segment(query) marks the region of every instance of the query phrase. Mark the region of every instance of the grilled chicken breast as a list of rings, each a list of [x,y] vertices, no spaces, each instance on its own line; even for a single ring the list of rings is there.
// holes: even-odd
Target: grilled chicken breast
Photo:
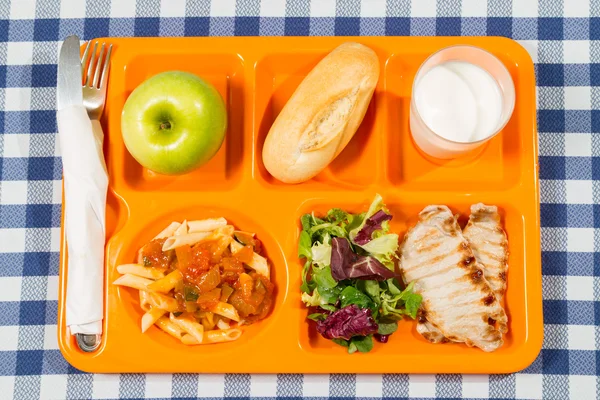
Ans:
[[[419,215],[419,222],[406,235],[401,247],[401,270],[406,283],[414,281],[414,290],[422,295],[423,299],[419,317],[419,330],[433,336],[429,339],[442,341],[446,338],[452,341],[463,342],[470,346],[476,346],[485,351],[494,351],[503,344],[502,336],[507,330],[507,317],[485,277],[481,266],[477,261],[455,218],[446,206],[428,206]]]
[[[508,267],[508,243],[506,234],[501,225],[500,217],[496,206],[487,206],[481,203],[471,206],[471,213],[469,221],[463,232],[464,237],[468,240],[477,262],[483,265],[484,276],[494,291],[498,300],[502,300],[506,289],[506,275]]]

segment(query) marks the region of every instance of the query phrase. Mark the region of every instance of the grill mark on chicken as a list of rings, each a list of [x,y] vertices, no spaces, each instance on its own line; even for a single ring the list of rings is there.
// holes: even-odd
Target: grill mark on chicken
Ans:
[[[415,281],[415,291],[423,296],[422,307],[427,310],[418,315],[417,330],[429,341],[438,343],[450,340],[481,348],[485,351],[492,351],[502,345],[502,333],[506,331],[506,314],[495,298],[494,293],[485,277],[484,266],[479,263],[469,244],[464,238],[455,218],[446,206],[428,206],[420,213],[418,224],[408,231],[401,244],[401,269],[405,283]],[[434,243],[432,254],[424,254],[420,249],[429,247]],[[489,319],[495,320],[494,327],[488,324]]]

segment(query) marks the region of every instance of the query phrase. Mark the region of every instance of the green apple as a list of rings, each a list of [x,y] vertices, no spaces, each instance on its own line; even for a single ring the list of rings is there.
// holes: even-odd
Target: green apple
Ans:
[[[208,162],[218,151],[223,142],[227,126],[227,114],[224,102],[217,90],[209,83],[197,76],[189,73],[177,71],[171,71],[158,74],[146,80],[135,89],[128,98],[122,111],[121,122],[122,135],[126,147],[131,154],[142,166],[161,174],[173,175],[186,173]]]

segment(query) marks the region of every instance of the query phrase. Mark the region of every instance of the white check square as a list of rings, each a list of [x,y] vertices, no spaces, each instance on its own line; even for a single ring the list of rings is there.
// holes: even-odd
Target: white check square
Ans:
[[[414,375],[410,374],[409,377],[409,397],[419,398],[420,397],[430,398],[434,398],[436,393],[436,387],[435,383],[436,379],[435,375]]]
[[[250,391],[250,397],[276,397],[277,391],[277,374],[251,374]]]
[[[565,180],[566,194],[566,200],[567,204],[593,204],[593,181],[589,180]]]
[[[411,0],[411,13],[410,15],[412,18],[417,17],[437,17],[437,8],[435,0]]]
[[[147,374],[145,378],[145,395],[149,398],[167,398],[171,396],[172,390],[172,374]]]
[[[572,252],[594,252],[594,228],[567,228],[567,251]]]
[[[61,393],[62,394],[67,393],[67,375],[41,375],[40,392],[40,399],[48,400],[57,398],[57,394]]]
[[[591,325],[567,325],[568,349],[571,350],[595,350],[595,326]],[[568,300],[572,300],[569,297]]]
[[[25,237],[26,229],[22,228],[15,228],[11,229],[0,229],[0,253],[21,253],[25,251]],[[20,284],[19,289],[20,291]]]
[[[111,2],[110,15],[111,18],[132,18],[136,16],[136,0],[121,0],[119,1],[115,1]]]
[[[5,111],[26,111],[30,110],[31,106],[31,88],[5,88]]]
[[[0,326],[0,336],[3,340],[0,340],[0,351],[18,351],[19,326]]]
[[[591,92],[591,87],[587,86],[583,86],[577,87],[569,86],[571,87],[564,87],[564,108],[568,110],[590,110],[592,105]]]
[[[488,6],[486,1],[476,0],[462,0],[462,8],[461,17],[487,17],[487,10]]]
[[[260,17],[285,17],[286,13],[285,14],[286,8],[286,2],[277,0],[262,0],[260,6]]]
[[[355,394],[357,398],[381,398],[383,391],[382,375],[378,374],[357,374],[356,377],[356,394]]]
[[[361,2],[361,8],[360,17],[368,17],[381,18],[386,17],[386,0],[372,0],[367,2]]]
[[[569,394],[571,399],[582,400],[589,400],[596,399],[596,376],[589,376],[569,375]]]
[[[518,43],[524,48],[525,48],[531,57],[533,62],[536,63],[538,62],[538,52],[539,44],[537,40],[517,40]]]
[[[10,5],[10,19],[35,19],[36,0],[17,0],[9,3]]]
[[[33,42],[8,42],[7,46],[6,65],[27,65],[32,64],[33,52]]]
[[[93,374],[92,395],[92,399],[98,399],[119,398],[120,374]]]
[[[520,17],[538,17],[538,0],[518,0],[512,2],[512,16],[517,18]]]
[[[312,0],[310,4],[310,17],[334,17],[336,13],[336,0]]]
[[[220,374],[202,374],[198,376],[198,384],[199,386],[198,397],[219,397],[219,398],[224,396],[224,375]]]
[[[567,133],[565,136],[565,154],[568,158],[569,156],[580,157],[592,157],[592,134],[583,133],[571,134]]]
[[[563,3],[564,10],[563,8],[564,17],[581,17],[590,18],[590,4],[591,0],[566,0]]]
[[[463,375],[462,382],[462,394],[464,398],[488,398],[489,394],[489,377],[486,375]]]
[[[186,17],[186,0],[161,0],[160,7],[160,17]]]
[[[303,383],[303,397],[329,397],[329,380],[327,375],[313,375],[309,374],[304,376]]]
[[[543,391],[542,388],[543,380],[541,374],[516,374],[516,399],[524,399],[533,400],[542,399],[542,395]]]
[[[29,156],[29,143],[30,139],[29,135],[25,134],[4,134],[4,147],[2,155],[5,158],[21,158]]]
[[[0,204],[27,204],[27,181],[0,181]]]
[[[14,393],[15,376],[0,376],[0,393],[7,394],[8,394],[10,398]]]
[[[563,43],[563,61],[565,64],[570,63],[590,63],[590,41],[584,40],[564,40]]]
[[[587,276],[566,276],[567,290],[567,300],[586,301],[594,301],[594,280]]]
[[[60,15],[61,19],[72,18],[85,18],[85,8],[86,2],[79,0],[61,0],[60,5]]]
[[[45,325],[44,330],[44,343],[43,345],[45,350],[59,350],[58,344],[57,329],[57,325]]]
[[[231,17],[235,16],[235,12],[236,8],[235,0],[211,0],[210,17]]]

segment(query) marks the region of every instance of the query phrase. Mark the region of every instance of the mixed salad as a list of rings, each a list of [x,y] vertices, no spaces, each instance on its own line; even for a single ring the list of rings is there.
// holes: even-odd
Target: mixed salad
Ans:
[[[415,318],[422,299],[419,294],[413,293],[412,284],[403,288],[394,271],[398,247],[398,235],[389,231],[389,221],[393,218],[380,195],[376,196],[366,213],[352,214],[338,208],[332,208],[322,219],[310,213],[301,217],[302,230],[299,241],[298,254],[300,258],[306,258],[302,274],[302,300],[312,311],[307,318],[316,322],[316,329],[324,337],[348,349],[349,353],[370,351],[373,347],[373,337],[384,344],[397,329],[398,323],[405,315]]]

